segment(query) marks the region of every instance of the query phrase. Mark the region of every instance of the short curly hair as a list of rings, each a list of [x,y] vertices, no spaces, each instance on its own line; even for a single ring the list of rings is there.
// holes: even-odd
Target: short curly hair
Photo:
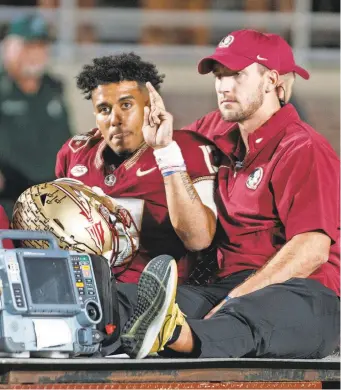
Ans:
[[[155,89],[159,90],[165,76],[159,73],[154,64],[141,60],[141,57],[132,52],[130,53],[125,53],[109,56],[105,56],[98,58],[94,58],[92,65],[85,65],[80,74],[76,77],[77,83],[77,87],[82,91],[85,96],[85,99],[90,100],[92,95],[92,91],[100,85],[112,83],[118,83],[122,81],[136,81],[140,86],[145,85],[146,82],[151,82]]]

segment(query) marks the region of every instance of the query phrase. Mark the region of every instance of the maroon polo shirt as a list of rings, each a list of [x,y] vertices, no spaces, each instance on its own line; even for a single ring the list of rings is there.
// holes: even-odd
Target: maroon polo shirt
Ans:
[[[339,219],[340,211],[339,189],[340,165],[338,156],[329,144],[322,136],[301,120],[293,106],[289,104],[280,110],[261,127],[248,136],[249,152],[242,165],[238,163],[243,157],[241,136],[238,129],[232,128],[223,133],[213,136],[214,143],[225,153],[218,174],[219,184],[216,196],[220,223],[227,234],[218,251],[218,260],[220,267],[220,277],[224,277],[233,273],[248,269],[260,269],[288,241],[298,234],[311,231],[322,231],[332,239],[329,261],[319,267],[309,278],[319,281],[339,295],[340,289],[339,271],[340,263]]]
[[[210,112],[204,116],[190,124],[183,127],[181,130],[190,130],[199,133],[203,135],[207,138],[212,141],[214,137],[219,134],[226,134],[226,132],[233,128],[238,128],[237,124],[233,122],[228,122],[223,120],[219,108],[217,110]]]

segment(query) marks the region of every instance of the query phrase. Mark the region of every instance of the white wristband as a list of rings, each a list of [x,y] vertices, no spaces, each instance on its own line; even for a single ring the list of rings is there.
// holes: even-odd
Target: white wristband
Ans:
[[[185,164],[181,150],[177,143],[173,140],[169,145],[163,148],[157,149],[153,151],[158,166],[161,171],[168,167],[177,167],[184,166]]]

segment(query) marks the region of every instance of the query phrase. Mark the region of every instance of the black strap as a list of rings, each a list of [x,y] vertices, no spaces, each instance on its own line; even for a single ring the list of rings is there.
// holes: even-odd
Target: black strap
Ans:
[[[95,255],[90,255],[92,262],[98,291],[102,309],[102,321],[95,327],[104,334],[104,340],[101,346],[105,347],[116,342],[119,337],[120,332],[119,309],[116,284],[116,280],[111,274],[107,259],[101,256]],[[114,326],[113,332],[111,334],[107,334],[107,326]]]
[[[217,251],[216,247],[213,243],[213,245],[206,249],[202,251],[195,253],[190,254],[194,257],[195,266],[190,275],[186,284],[195,285],[207,285],[212,279],[215,275],[217,270],[218,270],[217,255],[216,256]]]

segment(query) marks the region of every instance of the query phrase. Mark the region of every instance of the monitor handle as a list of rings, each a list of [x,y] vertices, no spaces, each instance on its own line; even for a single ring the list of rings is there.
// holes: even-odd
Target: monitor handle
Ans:
[[[3,242],[4,239],[17,240],[41,240],[48,241],[49,247],[55,249],[59,249],[57,241],[55,237],[52,233],[47,232],[19,230],[8,230],[0,229],[0,249],[4,249]]]

